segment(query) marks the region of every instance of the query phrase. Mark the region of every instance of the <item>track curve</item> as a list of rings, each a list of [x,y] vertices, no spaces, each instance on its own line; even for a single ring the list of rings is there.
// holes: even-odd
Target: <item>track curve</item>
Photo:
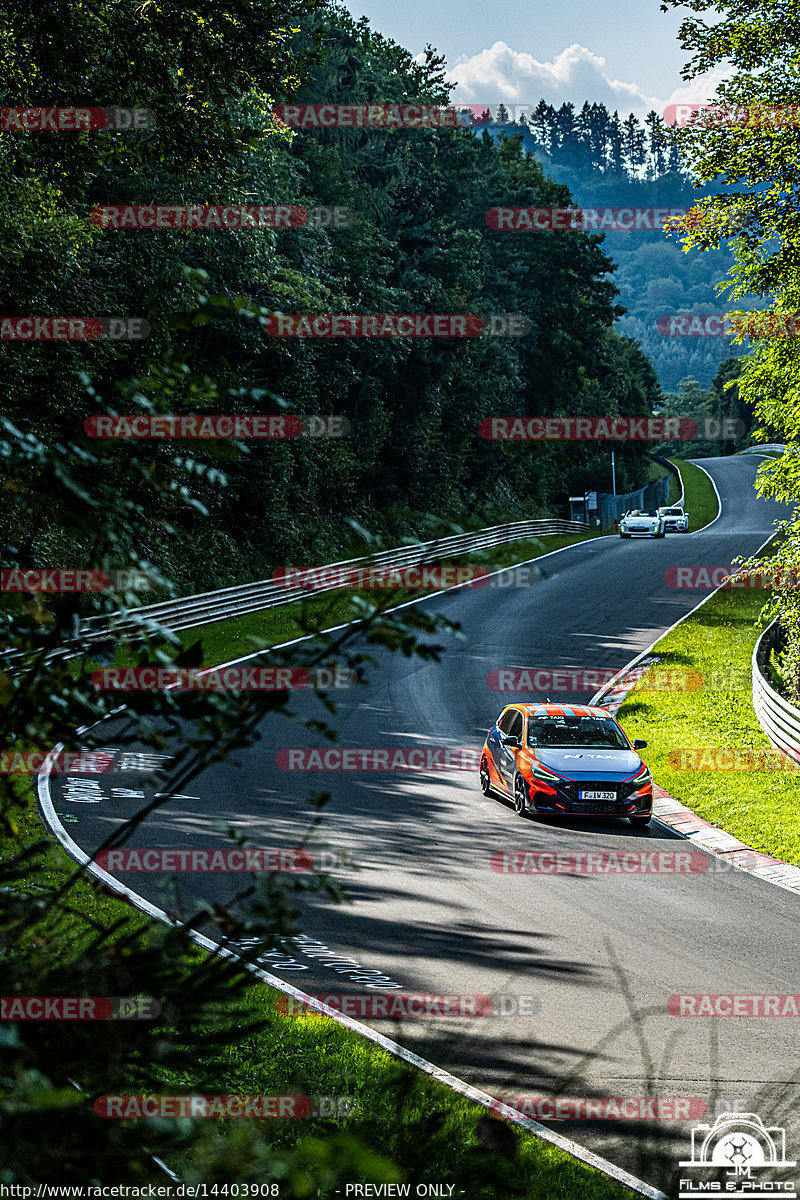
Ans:
[[[304,796],[321,787],[333,793],[324,824],[326,846],[349,857],[360,869],[333,871],[348,885],[354,903],[342,907],[310,898],[300,914],[303,934],[412,992],[532,996],[528,1011],[505,1017],[403,1021],[401,1028],[361,1017],[410,1048],[494,1095],[644,1096],[691,1097],[760,1113],[766,1124],[787,1125],[787,1139],[800,1146],[799,1089],[787,1044],[793,1023],[768,1019],[680,1020],[666,1011],[671,994],[795,992],[800,954],[795,897],[743,872],[601,877],[499,875],[490,860],[495,851],[673,849],[687,845],[659,824],[635,832],[626,822],[521,821],[507,804],[482,798],[473,773],[315,773],[283,771],[275,761],[281,747],[313,744],[283,718],[264,723],[261,742],[231,763],[212,765],[191,785],[189,798],[172,800],[144,823],[128,845],[209,848],[225,843],[220,830],[231,824],[258,846],[296,846],[310,821]],[[451,592],[422,602],[461,623],[465,640],[450,647],[439,665],[378,653],[369,688],[338,695],[340,744],[345,747],[478,746],[503,703],[540,697],[492,693],[485,680],[492,670],[509,667],[620,669],[698,603],[706,593],[671,590],[663,573],[676,565],[718,565],[759,548],[785,510],[757,498],[752,487],[757,458],[704,459],[722,500],[721,517],[704,531],[654,542],[605,538],[578,544],[543,560],[549,576],[532,587]],[[690,1122],[650,1123],[638,1128],[608,1121],[555,1126],[579,1142],[658,1187],[670,1187],[678,1159],[687,1157]],[[53,805],[74,839],[89,854],[153,792],[136,771],[99,784],[128,791],[92,804],[70,802],[62,779],[51,777]],[[365,983],[357,968],[329,967],[310,942],[295,945],[292,964],[269,968],[307,991],[358,991]],[[180,877],[182,898],[228,899],[241,883],[234,876],[197,874]],[[164,908],[160,877],[128,873],[120,879]],[[320,713],[314,697],[297,694],[296,710]],[[587,692],[557,696],[587,703]],[[166,773],[154,790],[170,790]]]

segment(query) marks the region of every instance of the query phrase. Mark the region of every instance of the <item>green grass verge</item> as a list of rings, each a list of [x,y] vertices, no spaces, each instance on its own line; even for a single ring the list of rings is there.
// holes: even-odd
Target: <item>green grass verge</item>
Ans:
[[[277,1010],[280,992],[258,983],[245,993],[249,1020],[265,1025],[233,1044],[219,1046],[212,1059],[218,1092],[242,1095],[300,1095],[353,1097],[360,1105],[352,1117],[266,1121],[265,1135],[276,1148],[291,1148],[301,1141],[316,1168],[326,1157],[320,1137],[338,1138],[336,1154],[346,1153],[351,1166],[347,1178],[401,1182],[455,1183],[454,1194],[492,1200],[504,1196],[535,1200],[630,1200],[630,1191],[530,1133],[505,1127],[487,1143],[487,1110],[463,1098],[438,1081],[328,1018],[312,1014],[291,1016]],[[124,919],[128,930],[147,924],[147,918],[84,873],[68,893],[69,908],[58,928],[65,944],[78,947],[97,933],[80,918],[82,913],[106,927]],[[57,889],[73,875],[77,865],[43,828],[33,806],[19,817],[17,838],[0,840],[1,858],[44,838],[51,844],[43,873],[19,885],[24,888]],[[168,1162],[184,1181],[207,1179],[204,1157],[208,1144],[201,1140],[197,1155],[192,1144]],[[165,1070],[165,1090],[178,1093],[206,1091],[190,1071],[175,1075]],[[242,1121],[219,1121],[219,1137],[230,1137],[231,1180],[237,1179],[236,1137]],[[332,1189],[286,1191],[286,1195],[340,1196]],[[350,1134],[359,1138],[362,1150],[346,1143]],[[515,1140],[517,1153],[508,1152]]]
[[[670,472],[669,477],[668,497],[667,502],[670,505],[678,505],[680,498],[680,486],[677,478],[674,474]]]
[[[445,1085],[328,1018],[314,1014],[287,1016],[276,1012],[277,991],[258,985],[247,996],[254,1020],[265,1020],[268,1028],[221,1050],[216,1060],[220,1092],[342,1096],[355,1099],[359,1107],[352,1116],[324,1123],[351,1132],[375,1151],[389,1156],[400,1169],[387,1177],[387,1182],[410,1182],[412,1196],[416,1185],[426,1183],[453,1184],[453,1195],[494,1200],[509,1196],[538,1200],[630,1200],[631,1192],[550,1144],[519,1128],[506,1139],[498,1137],[498,1152],[486,1150],[486,1109],[453,1092]],[[298,1139],[297,1121],[275,1122],[271,1133],[277,1144],[291,1145]],[[324,1130],[319,1121],[302,1120],[303,1133],[312,1136]],[[180,1175],[193,1166],[186,1160],[169,1163]],[[387,1036],[398,1037],[397,1031],[388,1027]],[[509,1150],[516,1139],[516,1154]]]
[[[684,487],[684,508],[689,513],[690,529],[693,533],[711,523],[719,515],[719,506],[716,495],[708,475],[694,464],[675,459],[671,460],[681,473]],[[672,476],[670,487],[670,503],[677,503],[678,493],[676,488],[673,502],[673,488],[677,483]]]
[[[695,669],[707,678],[728,675],[733,686],[728,690],[677,691],[648,689],[645,683],[633,690],[619,710],[619,719],[630,736],[647,739],[646,758],[656,783],[699,815],[755,849],[800,866],[800,773],[774,770],[680,770],[668,758],[672,751],[710,747],[752,749],[770,746],[754,714],[749,678],[753,647],[762,630],[753,626],[767,597],[763,591],[743,589],[720,590],[705,605],[657,643],[652,653],[660,659],[655,671]]]

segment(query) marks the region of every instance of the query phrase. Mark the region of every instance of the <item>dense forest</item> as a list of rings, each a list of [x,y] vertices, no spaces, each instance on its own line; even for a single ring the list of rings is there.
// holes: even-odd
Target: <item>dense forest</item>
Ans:
[[[153,130],[3,138],[3,310],[8,313],[144,317],[151,336],[138,342],[1,342],[7,419],[46,442],[75,443],[90,475],[113,493],[127,488],[140,511],[139,554],[168,569],[179,590],[205,589],[266,574],[279,563],[339,558],[351,536],[346,517],[390,539],[436,533],[430,513],[471,524],[565,510],[568,494],[605,484],[608,448],[571,443],[497,445],[478,436],[479,421],[491,415],[649,414],[660,393],[655,373],[636,342],[612,329],[619,311],[609,273],[613,265],[596,235],[513,240],[486,227],[484,213],[494,205],[564,205],[571,196],[512,140],[500,145],[467,129],[340,129],[293,132],[271,116],[272,106],[290,99],[333,102],[380,99],[448,103],[442,61],[430,51],[425,64],[336,7],[305,5],[286,55],[303,79],[268,96],[243,86],[237,63],[225,63],[194,113],[177,103],[167,75]],[[101,412],[241,413],[281,411],[344,415],[351,423],[348,438],[241,441],[93,441],[82,434],[85,420]],[[525,337],[277,339],[265,335],[258,313],[524,313],[531,325]],[[102,228],[90,218],[95,205],[175,203],[341,205],[354,213],[350,226],[226,230]],[[29,565],[94,561],[92,515],[68,518],[43,489],[4,513],[5,538]],[[54,66],[62,98],[94,94],[93,59],[102,55],[96,30],[86,29],[87,54]],[[619,448],[617,487],[638,486],[646,444]],[[175,508],[148,508],[148,479],[169,479]],[[188,481],[198,483],[212,518],[194,533],[196,512],[186,500]],[[126,78],[126,98],[137,96],[135,79]]]
[[[156,120],[146,130],[4,137],[1,284],[4,313],[146,318],[151,334],[141,341],[0,342],[7,420],[45,443],[71,446],[84,471],[114,496],[130,488],[140,527],[136,546],[118,545],[122,562],[134,553],[160,566],[182,593],[265,576],[282,563],[339,559],[362,544],[363,529],[390,541],[542,514],[567,515],[567,496],[611,485],[607,444],[495,443],[479,437],[480,421],[492,415],[648,415],[665,400],[649,352],[673,389],[687,372],[710,384],[723,343],[660,347],[648,325],[661,306],[703,305],[713,268],[689,289],[685,282],[697,267],[658,234],[519,236],[486,227],[490,207],[563,206],[592,197],[651,204],[687,200],[688,187],[654,127],[646,136],[594,104],[578,114],[541,105],[531,117],[541,161],[516,137],[496,138],[481,128],[375,128],[291,129],[272,113],[284,103],[449,102],[443,60],[429,49],[424,63],[333,4],[298,4],[295,34],[275,50],[287,73],[268,95],[238,63],[217,63],[214,82],[194,108],[179,100],[172,76],[159,61],[160,93],[139,93],[133,69],[150,67],[158,48],[134,48],[126,76],[102,78],[106,93],[146,101]],[[84,435],[84,423],[100,413],[334,414],[350,422],[347,437],[249,440],[100,440]],[[528,324],[522,337],[271,337],[263,320],[274,313],[521,314]],[[3,538],[27,566],[96,560],[91,510],[66,515],[45,486],[38,494],[8,481]],[[348,220],[324,217],[282,228],[131,228],[97,221],[96,205],[255,204],[334,210]],[[87,53],[52,65],[61,99],[96,95],[98,62],[112,62],[130,30],[104,60],[95,28],[82,29],[74,27]],[[618,446],[617,489],[625,492],[645,482],[648,443]],[[149,505],[149,480],[168,481],[174,505]],[[200,487],[200,501],[188,501],[189,484]]]

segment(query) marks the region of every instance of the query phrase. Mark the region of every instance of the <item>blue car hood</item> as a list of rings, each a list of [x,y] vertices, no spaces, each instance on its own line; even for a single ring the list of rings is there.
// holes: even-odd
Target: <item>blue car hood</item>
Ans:
[[[610,781],[618,781],[633,775],[642,765],[642,759],[634,751],[607,749],[572,749],[536,748],[534,752],[538,760],[545,766],[570,778],[590,777],[594,779],[606,778]]]

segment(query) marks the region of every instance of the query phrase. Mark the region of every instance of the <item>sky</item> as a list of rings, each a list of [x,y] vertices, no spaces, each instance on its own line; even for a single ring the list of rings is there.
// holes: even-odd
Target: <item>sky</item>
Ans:
[[[543,98],[552,104],[602,102],[612,109],[642,117],[652,109],[661,113],[667,104],[683,101],[705,101],[712,97],[721,74],[685,85],[680,71],[689,55],[677,41],[677,30],[688,9],[660,11],[660,0],[517,0],[516,4],[492,4],[487,0],[345,0],[344,5],[356,19],[366,15],[373,28],[418,55],[429,43],[445,56],[450,80],[457,84],[453,102],[530,104]]]

